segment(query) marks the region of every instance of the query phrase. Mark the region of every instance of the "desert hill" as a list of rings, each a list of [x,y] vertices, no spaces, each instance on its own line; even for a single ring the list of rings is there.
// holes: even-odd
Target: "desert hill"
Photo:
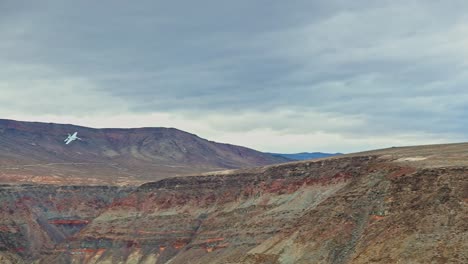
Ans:
[[[99,129],[71,125],[33,122],[23,122],[0,119],[0,182],[6,182],[76,184],[136,184],[148,181],[153,181],[168,177],[218,170],[250,167],[291,161],[285,158],[274,156],[243,147],[209,141],[192,134],[173,128]],[[78,132],[78,136],[83,139],[65,145],[63,141],[69,133]]]

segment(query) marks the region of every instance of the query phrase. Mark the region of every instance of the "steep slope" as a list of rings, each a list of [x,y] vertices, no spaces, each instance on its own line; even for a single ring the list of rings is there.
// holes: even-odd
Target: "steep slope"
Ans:
[[[46,250],[46,252],[54,249],[56,245],[68,239],[83,228],[107,208],[116,199],[125,197],[133,189],[127,188],[100,186],[67,186],[39,185],[0,185],[0,263],[7,263],[16,259],[29,263],[34,259],[40,258]]]
[[[71,184],[136,184],[148,181],[152,181],[173,176],[218,170],[258,166],[288,161],[287,159],[270,155],[246,148],[232,145],[212,142],[173,128],[104,129],[96,129],[71,125],[23,122],[0,119],[0,182],[4,183],[13,182],[29,182]],[[84,140],[65,145],[63,141],[67,134],[75,132]]]

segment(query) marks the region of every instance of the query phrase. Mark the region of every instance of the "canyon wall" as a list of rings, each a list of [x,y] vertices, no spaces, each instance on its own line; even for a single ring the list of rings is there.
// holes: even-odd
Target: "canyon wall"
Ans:
[[[53,214],[36,224],[47,222],[45,245],[29,245],[41,240],[39,233],[33,237],[30,233],[15,238],[15,229],[11,226],[4,227],[0,234],[10,234],[5,241],[20,241],[13,245],[4,245],[3,258],[35,261],[41,263],[265,263],[466,263],[468,248],[466,237],[468,226],[467,216],[468,186],[466,178],[468,168],[464,166],[444,166],[432,167],[422,166],[416,161],[404,161],[383,155],[356,155],[315,161],[309,161],[197,176],[171,178],[145,184],[130,192],[113,190],[115,197],[107,199],[94,209],[85,203],[84,207],[72,205],[70,211],[78,210],[80,217],[63,214],[59,217]],[[22,253],[20,248],[28,248],[33,254]],[[99,194],[90,192],[89,198]],[[49,231],[51,225],[56,231]],[[78,202],[71,199],[70,204]]]

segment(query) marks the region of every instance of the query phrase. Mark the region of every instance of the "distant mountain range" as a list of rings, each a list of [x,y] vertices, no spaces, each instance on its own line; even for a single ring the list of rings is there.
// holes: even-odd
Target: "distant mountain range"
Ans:
[[[64,124],[28,122],[0,119],[0,183],[15,182],[21,182],[28,183],[32,182],[66,184],[91,184],[135,184],[147,181],[153,181],[168,177],[220,170],[253,167],[290,161],[290,159],[261,152],[244,147],[210,141],[177,129],[156,127],[123,129],[117,128],[100,129]],[[65,145],[64,140],[68,134],[76,132],[82,140],[72,141],[69,145]]]
[[[274,156],[279,157],[283,157],[292,160],[307,160],[312,159],[323,158],[340,155],[343,155],[343,153],[331,153],[313,152],[304,152],[300,153],[290,154],[270,153],[267,153]]]

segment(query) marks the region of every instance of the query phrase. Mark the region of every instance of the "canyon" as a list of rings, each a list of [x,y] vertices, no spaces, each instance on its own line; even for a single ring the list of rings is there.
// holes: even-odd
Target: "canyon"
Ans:
[[[190,176],[171,177],[135,186],[78,186],[54,184],[5,184],[0,187],[0,198],[2,203],[0,225],[0,263],[260,263],[468,263],[468,206],[468,144],[456,144],[395,148],[351,154],[322,159],[279,164],[243,169],[202,173]]]

